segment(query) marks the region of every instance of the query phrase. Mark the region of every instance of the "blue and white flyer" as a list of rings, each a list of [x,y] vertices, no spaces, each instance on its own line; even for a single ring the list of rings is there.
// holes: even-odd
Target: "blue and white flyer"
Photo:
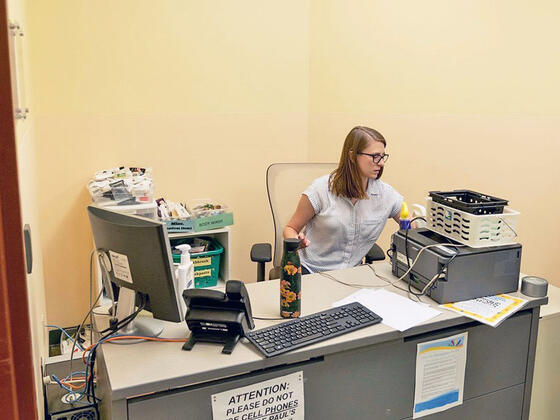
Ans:
[[[462,404],[463,398],[468,332],[445,338],[417,344],[415,395],[413,413],[413,419],[419,418],[434,413],[443,411]]]

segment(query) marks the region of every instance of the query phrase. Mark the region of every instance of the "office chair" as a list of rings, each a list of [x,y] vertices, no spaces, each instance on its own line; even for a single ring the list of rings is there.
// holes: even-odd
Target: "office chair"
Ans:
[[[273,267],[269,273],[269,279],[279,278],[281,273],[280,267],[283,248],[283,230],[294,212],[301,196],[314,179],[330,173],[338,166],[334,163],[274,163],[267,168],[266,177],[267,192],[274,225],[274,252],[270,244],[266,243],[254,244],[251,249],[251,260],[257,263],[257,281],[265,281],[265,263],[273,260]],[[376,243],[366,255],[366,263],[383,260],[385,256],[383,251]]]

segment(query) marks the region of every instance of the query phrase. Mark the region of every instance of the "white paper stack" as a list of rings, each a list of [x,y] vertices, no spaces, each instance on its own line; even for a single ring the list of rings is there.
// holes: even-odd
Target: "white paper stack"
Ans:
[[[409,299],[394,293],[381,289],[376,290],[366,289],[361,289],[351,295],[343,299],[333,303],[333,306],[340,306],[357,301],[383,318],[382,323],[400,331],[404,331],[412,327],[420,324],[441,314],[441,312],[425,304],[414,302]]]

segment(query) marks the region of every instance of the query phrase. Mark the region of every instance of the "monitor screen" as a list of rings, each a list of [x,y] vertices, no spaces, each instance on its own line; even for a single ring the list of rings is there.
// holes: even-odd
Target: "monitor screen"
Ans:
[[[175,279],[168,235],[164,224],[155,220],[120,213],[91,205],[87,208],[96,249],[104,262],[105,272],[111,282],[120,287],[122,295],[123,288],[132,290],[143,297],[147,307],[153,314],[154,318],[174,322],[180,322],[185,316],[181,313],[179,299],[183,299],[177,288]]]

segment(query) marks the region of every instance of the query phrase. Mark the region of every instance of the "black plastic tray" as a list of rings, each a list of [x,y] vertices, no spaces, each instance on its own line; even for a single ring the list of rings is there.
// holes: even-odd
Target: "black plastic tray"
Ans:
[[[476,215],[489,214],[502,214],[504,207],[508,204],[507,200],[502,199],[473,191],[469,190],[454,190],[449,192],[435,191],[428,192],[433,201],[450,207]]]

